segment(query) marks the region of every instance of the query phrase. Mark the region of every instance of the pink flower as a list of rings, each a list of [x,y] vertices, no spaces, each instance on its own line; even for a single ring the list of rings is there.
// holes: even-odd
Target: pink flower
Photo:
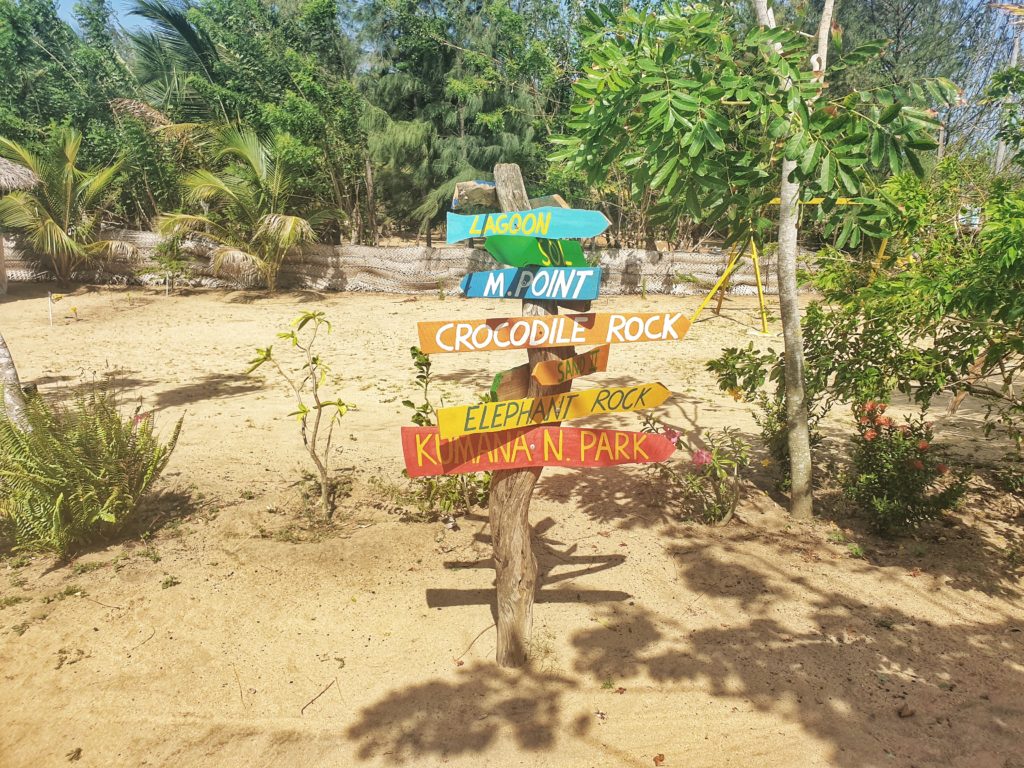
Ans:
[[[663,430],[663,435],[674,445],[678,447],[679,442],[682,436],[680,432],[666,426]]]
[[[864,432],[864,439],[867,441],[872,441],[877,437],[878,433],[873,429],[869,429]]]
[[[692,464],[698,468],[711,464],[713,460],[712,454],[709,451],[701,449],[694,452],[692,456]]]

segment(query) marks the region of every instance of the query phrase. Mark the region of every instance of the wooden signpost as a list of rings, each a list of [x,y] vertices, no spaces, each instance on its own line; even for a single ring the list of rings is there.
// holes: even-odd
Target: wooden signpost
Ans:
[[[529,237],[519,237],[507,235],[499,235],[486,238],[484,248],[500,263],[512,266],[524,266],[531,265],[565,267],[586,267],[588,262],[580,244],[576,241]]]
[[[584,268],[568,268],[527,266],[519,269],[501,269],[467,274],[461,281],[461,289],[468,298],[511,298],[537,300],[589,300],[597,298],[602,271],[597,267]]]
[[[483,403],[473,405],[442,408],[437,411],[441,437],[448,438],[474,433],[495,432],[609,413],[628,412],[657,407],[668,399],[670,392],[660,382],[635,386],[595,389],[544,397]]]
[[[561,238],[584,238],[598,236],[610,223],[600,212],[568,209],[557,195],[539,199],[532,210],[518,165],[498,164],[494,169],[496,198],[502,213],[461,216],[448,213],[448,243],[485,236],[485,246],[497,259],[524,269],[469,274],[462,284],[467,297],[523,298],[520,317],[459,321],[435,321],[418,323],[419,347],[425,354],[517,349],[527,349],[528,363],[496,375],[492,390],[498,401],[439,409],[437,427],[411,427],[401,430],[406,469],[411,477],[493,470],[489,503],[497,592],[497,662],[514,668],[526,664],[538,565],[532,550],[529,508],[532,492],[543,466],[594,467],[662,461],[670,456],[676,446],[664,436],[646,433],[556,426],[565,419],[657,407],[670,395],[660,383],[569,392],[574,378],[606,370],[610,343],[681,340],[691,325],[683,313],[592,313],[585,311],[599,290],[600,272],[582,261],[577,269],[565,254],[583,254],[578,243],[551,243]],[[572,301],[576,314],[558,315],[558,306]],[[573,344],[601,345],[577,356]],[[478,199],[487,200],[485,185],[477,185]]]
[[[450,439],[442,437],[438,427],[402,427],[402,441],[405,463],[410,477],[430,476],[551,466],[576,468],[609,466],[632,463],[650,463],[666,460],[674,451],[674,445],[662,435],[638,432],[542,426],[524,429],[465,436]]]
[[[683,312],[675,313],[594,313],[454,321],[430,321],[418,323],[419,345],[424,354],[563,347],[567,345],[646,342],[680,340],[690,328],[690,321]]]
[[[489,237],[493,235],[517,235],[556,239],[565,238],[585,238],[596,237],[605,231],[611,222],[599,211],[573,209],[554,207],[545,207],[527,210],[528,202],[523,199],[524,209],[499,213],[488,213],[472,215],[447,214],[447,242],[451,244],[475,237]]]

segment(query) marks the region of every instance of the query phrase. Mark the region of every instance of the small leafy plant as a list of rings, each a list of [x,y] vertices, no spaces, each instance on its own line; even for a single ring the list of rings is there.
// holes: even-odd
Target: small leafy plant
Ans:
[[[339,399],[324,399],[322,389],[331,374],[330,366],[314,351],[320,332],[331,333],[331,327],[323,312],[305,311],[293,321],[291,330],[278,333],[278,338],[288,342],[297,351],[300,362],[297,370],[293,372],[285,369],[274,355],[272,346],[257,349],[256,356],[250,363],[246,374],[250,374],[265,364],[271,364],[292,390],[296,403],[296,410],[291,413],[298,420],[303,443],[318,473],[319,478],[320,506],[325,518],[330,519],[333,514],[338,483],[331,476],[331,453],[333,433],[336,424],[354,406]]]
[[[176,281],[190,272],[191,262],[187,255],[182,248],[182,243],[185,239],[183,235],[177,234],[162,238],[155,248],[153,258],[160,266],[166,277],[168,292],[174,290]]]
[[[706,447],[692,451],[690,461],[681,469],[667,462],[652,464],[651,468],[663,481],[680,490],[687,504],[695,508],[698,516],[705,524],[725,525],[733,518],[741,496],[741,474],[750,464],[750,447],[734,427],[720,430],[710,430],[702,436]],[[684,447],[681,433],[660,424],[649,415],[643,415],[643,432],[662,434],[680,448]]]
[[[183,421],[178,420],[167,443],[160,442],[153,431],[153,412],[141,413],[138,407],[128,418],[121,415],[115,396],[98,387],[65,405],[36,395],[29,398],[26,411],[29,429],[23,430],[0,414],[0,524],[6,523],[19,549],[52,552],[63,558],[86,545],[109,539],[131,521],[141,502],[170,459]]]
[[[486,503],[490,493],[491,472],[467,474],[412,478],[412,500],[422,513],[420,520],[431,521],[447,516],[467,512],[474,507]],[[430,389],[433,378],[430,358],[415,346],[409,349],[416,373],[415,380],[420,392],[420,404],[404,399],[403,405],[412,410],[412,422],[417,426],[434,426],[436,422],[436,410],[430,399]],[[490,399],[489,395],[481,399]]]
[[[719,388],[738,401],[744,400],[753,404],[753,417],[761,432],[761,440],[770,455],[772,465],[777,468],[777,487],[783,491],[788,491],[790,483],[789,470],[789,450],[786,423],[786,407],[783,383],[784,373],[782,356],[771,349],[760,353],[751,342],[746,348],[727,348],[719,358],[707,362],[707,369],[717,376]],[[821,437],[815,428],[824,411],[817,401],[815,382],[811,379],[807,383],[810,407],[809,417],[812,447],[820,442]],[[768,392],[766,386],[769,379],[774,383],[774,391]]]
[[[949,479],[950,470],[935,454],[932,442],[932,427],[922,416],[907,419],[902,425],[885,415],[886,403],[868,401],[853,410],[857,421],[857,435],[854,439],[853,470],[846,484],[845,493],[869,516],[873,528],[884,535],[902,528],[913,527],[955,506],[966,491],[967,471]]]

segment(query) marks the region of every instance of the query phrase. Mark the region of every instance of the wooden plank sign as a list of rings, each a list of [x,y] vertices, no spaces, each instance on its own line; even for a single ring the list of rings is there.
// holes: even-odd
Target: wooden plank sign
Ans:
[[[542,348],[594,344],[646,342],[678,340],[684,337],[690,327],[690,321],[683,312],[675,313],[593,313],[499,318],[459,321],[427,321],[418,323],[419,346],[424,354]]]
[[[512,400],[526,398],[530,380],[530,364],[526,363],[511,369],[497,373],[492,382],[490,392],[493,400]]]
[[[462,280],[461,289],[468,298],[510,298],[536,300],[591,300],[598,296],[601,274],[601,269],[593,267],[584,269],[533,266],[519,269],[501,269],[467,274]]]
[[[611,222],[599,211],[551,207],[543,207],[531,210],[471,215],[447,214],[447,243],[454,243],[474,237],[488,237],[492,235],[517,235],[557,239],[587,238],[601,235]]]
[[[502,431],[596,415],[634,411],[659,406],[670,396],[669,392],[660,382],[626,387],[604,388],[533,398],[482,403],[466,406],[457,406],[438,409],[437,416],[441,437],[448,438],[475,433]]]
[[[537,364],[532,371],[532,376],[541,386],[555,386],[571,380],[577,377],[607,370],[607,364],[610,349],[610,345],[605,344],[568,359],[547,361]]]
[[[459,474],[501,469],[516,469],[544,466],[571,467],[596,467],[665,461],[674,451],[676,447],[661,434],[608,430],[549,427],[536,427],[498,433],[475,434],[453,439],[442,438],[438,427],[402,427],[402,443],[406,468],[410,477]]]
[[[587,267],[588,262],[579,242],[575,240],[522,237],[507,235],[497,235],[486,238],[484,247],[499,263],[519,267],[531,265],[565,267]]]

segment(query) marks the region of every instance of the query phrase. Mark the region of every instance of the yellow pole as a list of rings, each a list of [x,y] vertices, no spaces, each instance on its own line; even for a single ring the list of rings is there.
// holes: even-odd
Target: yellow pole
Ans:
[[[740,250],[734,250],[728,263],[725,270],[708,294],[706,296],[690,319],[691,323],[695,323],[702,312],[706,307],[719,289],[726,281],[737,264],[740,254]]]
[[[767,316],[763,290],[759,262],[759,255],[755,243],[751,239],[751,256],[753,263],[759,303],[762,334],[768,334]]]

